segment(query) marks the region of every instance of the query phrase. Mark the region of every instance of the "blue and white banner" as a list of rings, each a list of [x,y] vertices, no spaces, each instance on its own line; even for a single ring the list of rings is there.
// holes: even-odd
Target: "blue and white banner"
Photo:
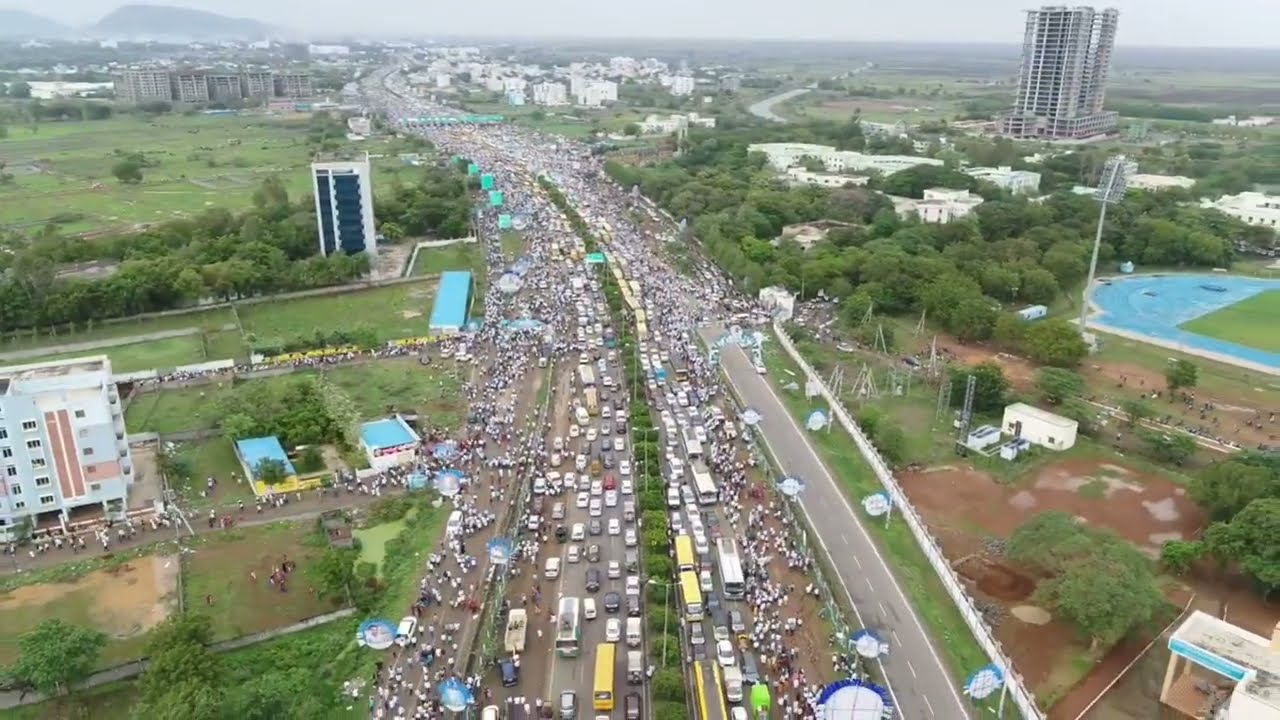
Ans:
[[[778,480],[777,485],[778,491],[785,496],[790,498],[794,498],[802,494],[806,486],[805,482],[801,478],[794,476],[784,476]]]
[[[850,645],[857,654],[865,658],[872,659],[888,654],[890,645],[879,636],[874,630],[864,629],[853,634],[850,639]]]
[[[414,472],[408,476],[407,481],[408,490],[421,490],[426,488],[428,481],[427,474],[420,472]]]
[[[435,444],[432,450],[432,454],[436,459],[445,460],[449,460],[458,456],[459,452],[457,443],[453,441],[443,441]]]
[[[441,703],[446,709],[452,712],[461,712],[474,703],[474,695],[466,685],[457,679],[451,678],[440,683],[439,688]]]
[[[994,664],[988,664],[975,672],[965,683],[963,687],[963,694],[978,700],[985,699],[1001,689],[1005,682],[1005,675],[1003,670]]]
[[[887,689],[871,682],[852,678],[834,682],[825,688],[817,700],[820,708],[819,717],[823,720],[878,720],[892,717],[894,708],[891,695]]]
[[[385,650],[395,643],[395,626],[388,621],[379,619],[371,619],[362,623],[358,628],[356,634],[356,641],[358,645],[376,650]]]
[[[491,561],[496,564],[506,564],[510,561],[513,550],[513,544],[510,539],[498,537],[490,540],[487,544],[487,549],[488,555]]]
[[[759,424],[762,419],[761,413],[755,409],[749,407],[744,410],[741,415],[742,421],[746,424],[753,427]]]
[[[459,494],[465,481],[465,475],[459,470],[450,468],[439,471],[434,478],[435,489],[443,496],[448,497],[452,497]]]
[[[867,514],[873,517],[879,517],[888,513],[892,506],[892,500],[886,491],[880,491],[867,496],[862,501],[863,507]]]
[[[808,415],[805,424],[806,428],[811,431],[819,431],[827,427],[829,420],[827,413],[821,410],[815,410]]]

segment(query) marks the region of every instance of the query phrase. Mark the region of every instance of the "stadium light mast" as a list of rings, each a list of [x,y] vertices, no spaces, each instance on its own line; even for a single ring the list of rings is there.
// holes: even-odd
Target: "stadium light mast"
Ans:
[[[1109,158],[1104,165],[1098,187],[1093,195],[1099,203],[1100,208],[1094,244],[1086,282],[1083,292],[1079,323],[1079,329],[1083,336],[1087,331],[1087,318],[1089,307],[1089,296],[1096,273],[1101,240],[1107,212],[1108,205],[1119,202],[1126,192],[1130,176],[1137,170],[1136,164],[1123,155],[1116,155]]]

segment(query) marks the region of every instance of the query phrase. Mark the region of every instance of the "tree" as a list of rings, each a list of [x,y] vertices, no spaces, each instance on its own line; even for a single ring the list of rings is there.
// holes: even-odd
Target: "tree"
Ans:
[[[1131,398],[1124,401],[1121,406],[1121,410],[1126,414],[1125,423],[1131,429],[1139,425],[1154,416],[1155,411],[1151,404],[1144,399]]]
[[[397,224],[393,222],[383,222],[379,227],[381,233],[387,241],[393,242],[404,237],[404,230]]]
[[[1179,432],[1169,433],[1139,428],[1138,436],[1151,456],[1159,461],[1180,465],[1194,454],[1197,448],[1195,440],[1189,435]]]
[[[640,135],[641,129],[637,123],[627,123],[623,129],[623,134],[632,137]]]
[[[126,184],[136,184],[141,182],[143,178],[142,168],[140,163],[136,160],[132,159],[124,159],[117,162],[112,166],[111,171],[112,175],[119,181]]]
[[[1206,534],[1206,541],[1211,552],[1218,556],[1235,562],[1255,580],[1264,599],[1268,599],[1280,586],[1280,498],[1264,498],[1252,501],[1227,524],[1217,523]]]
[[[1198,367],[1193,363],[1184,359],[1176,359],[1166,365],[1165,376],[1168,388],[1170,392],[1183,388],[1190,388],[1195,387],[1198,381]]]
[[[681,701],[685,694],[685,686],[683,678],[678,670],[671,668],[666,668],[655,671],[652,682],[652,696],[655,701]]]
[[[1077,328],[1064,320],[1055,318],[1050,318],[1033,323],[1025,332],[1023,339],[1023,349],[1031,359],[1040,364],[1068,368],[1076,366],[1088,353],[1088,347]]]
[[[8,85],[7,93],[10,98],[19,99],[30,99],[32,93],[31,85],[23,81],[14,81]]]
[[[7,672],[15,680],[49,696],[59,695],[68,692],[89,677],[107,641],[105,634],[93,629],[81,627],[55,618],[41,620],[35,627],[18,637],[18,659]]]
[[[269,486],[278,484],[285,481],[288,476],[288,471],[284,462],[278,459],[272,458],[261,458],[253,468],[254,478],[259,481]]]
[[[356,581],[355,562],[359,553],[352,549],[334,548],[330,547],[313,564],[313,572],[318,592],[327,597],[343,601],[347,600],[355,587]]]
[[[1035,385],[1043,401],[1052,405],[1060,405],[1069,399],[1079,397],[1084,394],[1086,386],[1084,379],[1076,372],[1060,368],[1051,367],[1038,370],[1035,380]]]
[[[1206,545],[1200,541],[1167,541],[1162,545],[1160,558],[1162,566],[1168,571],[1176,575],[1184,575],[1189,571],[1196,561],[1203,557],[1206,552]]]
[[[1093,543],[1088,529],[1080,524],[1070,514],[1059,511],[1049,511],[1034,516],[1018,527],[1011,535],[1006,550],[1006,556],[1011,560],[1038,572],[1049,574],[1057,572],[1066,564],[1091,550]]]
[[[1095,543],[1093,550],[1069,563],[1055,576],[1040,583],[1035,594],[1036,599],[1072,622],[1080,634],[1090,640],[1091,648],[1115,643],[1133,629],[1150,620],[1164,603],[1146,557],[1129,544],[1112,535]]]
[[[963,403],[966,390],[966,385],[970,376],[975,377],[974,411],[979,412],[987,412],[1003,407],[1010,384],[1001,367],[990,360],[971,367],[951,367],[950,372],[952,383],[952,405],[958,407]]]
[[[244,414],[236,413],[224,417],[221,423],[222,428],[225,434],[233,440],[243,439],[257,435],[258,423],[254,418]]]
[[[1207,511],[1211,519],[1218,521],[1229,521],[1255,500],[1269,498],[1280,498],[1280,472],[1269,468],[1264,457],[1251,453],[1245,453],[1238,456],[1212,464],[1192,480],[1189,490],[1192,499]]]

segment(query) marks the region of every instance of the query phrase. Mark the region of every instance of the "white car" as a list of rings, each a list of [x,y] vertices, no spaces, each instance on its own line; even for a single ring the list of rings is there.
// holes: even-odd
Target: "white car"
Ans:
[[[571,545],[568,547],[567,558],[567,562],[572,563],[577,563],[580,561],[582,554],[582,547],[579,545]]]
[[[569,438],[576,438],[580,436],[581,431],[579,426],[575,424],[571,424],[569,428]]]
[[[629,480],[623,480],[620,485],[620,491],[622,495],[629,496],[633,494],[633,483]],[[630,474],[628,473],[622,473],[625,474]]]
[[[557,451],[553,451],[550,455],[549,462],[550,467],[558,467],[561,465],[563,458],[561,452]]]
[[[605,492],[604,497],[605,507],[617,507],[619,496],[617,490],[610,490]]]
[[[603,493],[603,482],[599,480],[595,480],[591,482],[590,489],[590,494],[594,497],[600,497]]]
[[[613,617],[607,620],[605,630],[605,642],[619,642],[621,638],[622,625],[621,618]]]
[[[707,435],[706,431],[704,427],[700,425],[694,427],[694,432],[696,440],[700,443],[707,443]]]
[[[592,517],[601,517],[603,508],[600,499],[594,498],[590,500],[589,509],[589,515]]]
[[[533,493],[536,495],[542,495],[546,493],[547,489],[547,480],[543,477],[537,477],[533,483]]]
[[[575,467],[578,472],[585,472],[587,465],[587,460],[586,455],[580,454],[575,457]]]
[[[600,424],[599,433],[600,436],[609,436],[612,432],[612,427],[611,423],[604,422]],[[607,408],[608,404],[603,407]]]
[[[417,629],[418,622],[416,617],[410,615],[403,618],[398,627],[394,638],[394,642],[402,647],[409,645],[412,641]]]
[[[607,529],[608,527],[608,534],[612,536],[620,535],[621,529],[621,524],[619,518],[609,518]]]
[[[620,475],[627,476],[631,475],[631,462],[628,460],[623,460],[619,462],[619,466],[618,470]],[[626,483],[624,483],[624,487],[627,487]]]
[[[624,545],[627,547],[635,547],[637,544],[637,535],[635,529],[629,526],[625,531],[624,536]]]
[[[553,440],[552,446],[554,451],[563,451],[564,447],[564,440],[561,436],[556,436]]]
[[[586,491],[577,493],[575,504],[577,508],[584,509],[588,507],[590,500],[589,494]]]
[[[586,534],[586,527],[584,523],[573,523],[570,536],[572,541],[584,541]]]
[[[722,640],[716,643],[716,659],[722,667],[733,667],[736,663],[736,655],[732,643],[728,640]]]
[[[621,437],[613,437],[613,447],[616,452],[625,452],[625,440]]]
[[[607,575],[609,579],[617,579],[621,577],[621,564],[617,561],[609,561],[607,568]]]
[[[626,578],[625,585],[625,594],[640,594],[640,577],[633,575],[631,575]]]
[[[586,439],[588,442],[592,442],[596,440],[598,435],[596,428],[592,427],[588,427],[586,433]]]

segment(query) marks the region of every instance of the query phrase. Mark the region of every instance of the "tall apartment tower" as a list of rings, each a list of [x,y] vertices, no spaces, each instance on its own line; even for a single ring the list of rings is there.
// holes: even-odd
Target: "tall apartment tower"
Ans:
[[[1050,139],[1081,139],[1106,133],[1116,128],[1118,113],[1103,111],[1106,82],[1114,46],[1119,11],[1110,8],[1099,12],[1091,7],[1046,6],[1028,12],[1017,92],[1012,110],[1001,118],[1001,133],[1015,137]]]
[[[161,69],[127,69],[113,77],[116,97],[123,102],[134,104],[153,101],[173,101],[174,94],[169,71]]]
[[[313,184],[321,254],[327,257],[337,252],[353,255],[361,252],[376,255],[376,230],[373,207],[372,183],[370,163],[367,159],[355,162],[320,162],[312,164]]]

